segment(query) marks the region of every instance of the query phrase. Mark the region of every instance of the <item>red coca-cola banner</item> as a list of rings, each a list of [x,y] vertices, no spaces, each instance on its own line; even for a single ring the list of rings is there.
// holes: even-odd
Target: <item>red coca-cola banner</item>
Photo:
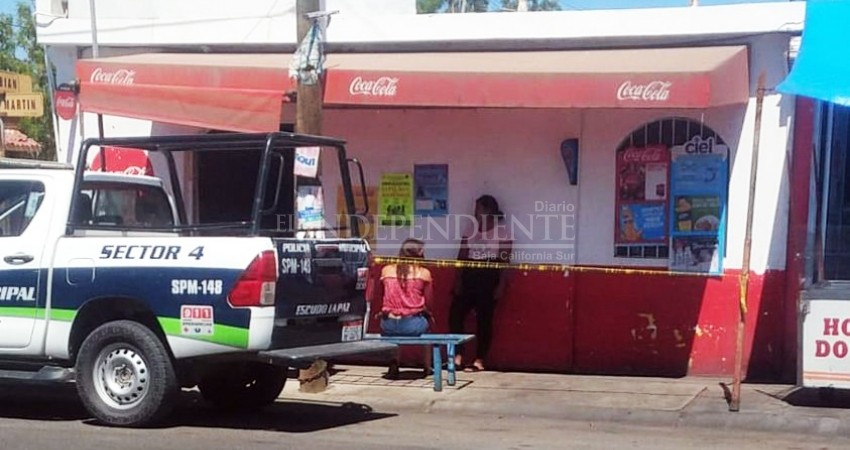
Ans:
[[[749,83],[746,47],[716,47],[712,48],[605,50],[596,51],[457,53],[436,53],[329,55],[324,102],[329,105],[365,105],[453,107],[603,108],[702,108],[746,102],[749,96]]]
[[[86,111],[222,130],[253,132],[278,131],[281,120],[281,108],[287,91],[294,89],[287,72],[288,55],[209,55],[142,54],[129,56],[78,61],[77,74],[80,81],[80,103],[82,110]]]

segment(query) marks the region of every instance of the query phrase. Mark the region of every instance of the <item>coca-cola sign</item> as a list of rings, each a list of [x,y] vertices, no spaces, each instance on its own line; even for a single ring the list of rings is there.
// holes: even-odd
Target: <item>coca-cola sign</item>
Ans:
[[[349,93],[353,96],[361,95],[366,96],[374,96],[391,97],[395,96],[397,92],[398,78],[384,76],[371,80],[367,80],[359,76],[353,79],[349,87]]]
[[[57,90],[54,94],[54,107],[59,117],[65,120],[70,120],[74,118],[77,106],[75,93],[73,91],[63,90]]]
[[[135,80],[136,71],[127,69],[117,69],[113,71],[104,71],[101,67],[97,67],[91,74],[90,81],[92,83],[129,86],[133,85]]]
[[[669,99],[670,93],[670,89],[673,83],[668,81],[653,81],[643,84],[637,84],[627,80],[620,85],[617,91],[617,100],[625,100],[655,102],[665,102]]]
[[[623,162],[628,163],[647,163],[660,162],[666,159],[666,153],[664,147],[654,146],[642,148],[631,147],[624,150],[621,155]]]

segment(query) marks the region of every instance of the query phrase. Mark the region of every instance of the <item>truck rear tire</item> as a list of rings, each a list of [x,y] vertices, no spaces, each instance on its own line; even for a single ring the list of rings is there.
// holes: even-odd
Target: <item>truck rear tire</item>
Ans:
[[[287,373],[287,368],[257,362],[227,363],[214,366],[204,376],[198,386],[201,393],[205,399],[221,409],[248,411],[260,409],[274,403],[282,391],[286,381]]]
[[[162,342],[148,327],[133,321],[121,320],[105,323],[87,336],[79,350],[76,363],[76,380],[78,392],[86,409],[104,424],[114,426],[141,427],[155,423],[170,413],[179,391],[179,385],[170,356]]]

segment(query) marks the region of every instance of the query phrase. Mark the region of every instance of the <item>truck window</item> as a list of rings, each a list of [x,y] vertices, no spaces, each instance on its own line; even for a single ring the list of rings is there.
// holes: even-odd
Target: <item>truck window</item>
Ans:
[[[40,208],[44,194],[44,186],[41,182],[29,181],[0,181],[0,237],[7,236],[18,236],[22,235]]]
[[[82,212],[77,217],[76,223],[103,226],[164,228],[173,226],[174,222],[171,207],[167,197],[160,188],[152,186],[128,184],[124,183],[84,183],[81,195]]]

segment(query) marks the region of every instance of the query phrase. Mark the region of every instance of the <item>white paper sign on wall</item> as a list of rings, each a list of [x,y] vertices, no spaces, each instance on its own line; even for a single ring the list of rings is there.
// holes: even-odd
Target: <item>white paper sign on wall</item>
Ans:
[[[316,178],[318,172],[318,168],[320,151],[320,147],[300,147],[296,149],[294,169],[294,175],[301,176],[312,178]]]

